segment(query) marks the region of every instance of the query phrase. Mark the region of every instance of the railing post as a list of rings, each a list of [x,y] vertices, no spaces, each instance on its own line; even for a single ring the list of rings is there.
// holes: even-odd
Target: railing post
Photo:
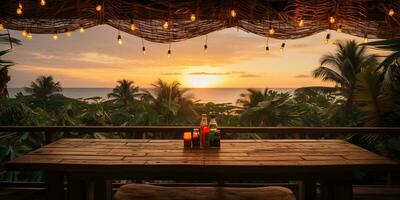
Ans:
[[[44,132],[45,136],[45,145],[49,144],[53,142],[57,139],[56,134],[56,132],[52,131],[46,131]]]

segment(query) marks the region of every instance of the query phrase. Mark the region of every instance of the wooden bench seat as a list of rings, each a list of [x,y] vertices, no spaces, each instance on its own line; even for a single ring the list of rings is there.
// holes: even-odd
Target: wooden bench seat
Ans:
[[[295,200],[295,197],[291,190],[287,188],[274,186],[266,187],[245,188],[227,187],[166,187],[141,184],[129,184],[121,187],[115,195],[115,200],[144,200],[142,199],[151,200],[251,200]]]

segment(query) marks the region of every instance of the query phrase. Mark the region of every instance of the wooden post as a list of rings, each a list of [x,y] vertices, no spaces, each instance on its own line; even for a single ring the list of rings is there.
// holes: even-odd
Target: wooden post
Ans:
[[[112,181],[108,180],[97,180],[99,181],[95,181],[94,195],[94,199],[97,200],[112,200]]]
[[[46,193],[46,197],[48,200],[61,199],[65,199],[64,196],[64,176],[62,173],[46,172],[45,175]]]
[[[56,132],[50,131],[46,131],[44,132],[45,138],[45,145],[52,143],[52,142],[56,141],[57,137],[56,136]]]
[[[316,200],[316,181],[314,180],[304,180],[302,185],[302,189],[304,200]]]
[[[351,182],[347,181],[335,180],[331,180],[327,181],[322,181],[321,184],[321,200],[351,200],[353,199],[352,186]]]

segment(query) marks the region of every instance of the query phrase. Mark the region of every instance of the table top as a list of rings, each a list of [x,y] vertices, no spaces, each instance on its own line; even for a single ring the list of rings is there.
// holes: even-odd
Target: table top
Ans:
[[[189,175],[195,173],[208,175],[222,173],[227,175],[237,174],[257,176],[263,174],[293,174],[297,175],[315,173],[323,174],[332,173],[350,173],[367,170],[376,171],[385,171],[398,167],[396,163],[390,160],[357,146],[341,140],[221,140],[221,148],[199,149],[184,149],[182,140],[105,139],[61,139],[53,143],[49,144],[7,163],[6,167],[10,169],[23,170],[37,170],[70,172],[101,173],[110,172],[114,174],[123,173],[140,174],[144,176],[158,174],[173,174]]]

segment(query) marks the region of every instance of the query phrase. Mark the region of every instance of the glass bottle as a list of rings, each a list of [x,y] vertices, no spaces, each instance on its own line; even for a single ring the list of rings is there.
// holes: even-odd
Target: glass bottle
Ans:
[[[205,143],[205,130],[204,130],[207,126],[207,116],[206,114],[202,114],[202,116],[200,126],[200,143],[202,147]]]

